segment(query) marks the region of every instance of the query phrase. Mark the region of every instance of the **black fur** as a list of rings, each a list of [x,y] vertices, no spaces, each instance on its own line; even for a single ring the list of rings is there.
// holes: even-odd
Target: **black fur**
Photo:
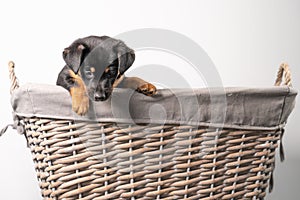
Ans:
[[[135,59],[134,51],[125,45],[123,41],[105,36],[91,36],[78,39],[63,51],[63,57],[66,63],[66,64],[59,74],[57,81],[57,85],[59,85],[70,91],[70,88],[74,87],[74,83],[70,75],[69,70],[71,70],[80,76],[85,83],[90,99],[97,101],[105,101],[111,94],[113,85],[116,79],[124,73],[133,63]]]

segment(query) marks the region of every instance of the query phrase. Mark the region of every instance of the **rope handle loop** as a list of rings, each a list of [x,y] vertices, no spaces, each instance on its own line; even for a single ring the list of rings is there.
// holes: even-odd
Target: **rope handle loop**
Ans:
[[[279,68],[277,75],[277,77],[275,82],[275,86],[280,86],[282,83],[282,79],[284,75],[285,82],[282,84],[290,87],[292,87],[291,79],[291,75],[289,67],[290,66],[286,63],[282,63]]]
[[[14,123],[13,124],[9,124],[2,129],[0,131],[0,137],[6,132],[9,127],[11,127],[14,129],[16,129],[19,134],[24,134],[25,132],[25,131],[24,127],[22,123],[18,117],[14,112],[13,115],[13,119]],[[15,74],[14,67],[15,69],[15,65],[14,62],[10,61],[8,64],[9,76],[11,82],[10,93],[11,94],[13,93],[15,89],[19,88],[19,85],[18,80]]]
[[[15,74],[14,67],[15,69],[15,65],[13,61],[10,61],[8,64],[9,74],[10,82],[11,80],[10,94],[12,94],[15,89],[19,88],[19,82]]]

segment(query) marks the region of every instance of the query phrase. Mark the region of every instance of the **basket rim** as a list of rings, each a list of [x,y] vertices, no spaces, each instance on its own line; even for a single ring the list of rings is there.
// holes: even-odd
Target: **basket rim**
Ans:
[[[81,121],[88,121],[141,124],[164,124],[193,125],[224,128],[259,130],[275,130],[284,127],[285,123],[295,104],[296,90],[287,86],[281,86],[262,88],[236,87],[218,88],[182,89],[162,89],[158,91],[161,96],[156,98],[148,97],[126,89],[115,88],[114,93],[118,99],[130,99],[130,106],[135,105],[131,108],[129,115],[123,115],[122,110],[116,114],[111,101],[101,102],[94,103],[94,116],[86,116],[82,117],[75,114],[71,108],[71,100],[68,92],[59,86],[42,84],[36,84],[30,83],[24,85],[17,89],[12,94],[11,102],[15,114],[21,117],[33,117],[55,119],[61,119]],[[216,102],[212,107],[211,98],[213,94],[213,98],[226,97],[226,104],[223,102]],[[158,105],[158,114],[154,117],[148,115],[152,108]],[[216,116],[221,115],[225,115],[222,122],[222,116],[214,121],[209,118],[212,110]],[[169,112],[165,115],[161,114],[159,105]],[[191,106],[195,101],[195,97],[198,104],[197,110]],[[122,102],[118,101],[115,107],[122,106]],[[224,104],[226,107],[226,112],[221,111]]]

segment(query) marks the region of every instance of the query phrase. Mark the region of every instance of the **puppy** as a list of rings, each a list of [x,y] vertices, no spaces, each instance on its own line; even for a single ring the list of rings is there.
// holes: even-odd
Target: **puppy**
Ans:
[[[69,91],[72,99],[72,109],[79,115],[85,115],[89,109],[89,100],[98,101],[104,101],[108,99],[112,92],[113,88],[118,87],[130,88],[150,97],[156,93],[155,86],[137,77],[125,77],[124,73],[133,63],[135,59],[134,51],[127,46],[122,41],[106,36],[90,36],[75,40],[70,46],[64,49],[63,54],[63,58],[66,64],[58,75],[57,83],[56,84],[63,87]]]

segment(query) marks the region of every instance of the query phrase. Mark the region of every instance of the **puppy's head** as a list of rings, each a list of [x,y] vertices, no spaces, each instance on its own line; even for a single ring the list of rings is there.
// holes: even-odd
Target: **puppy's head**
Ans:
[[[133,50],[126,46],[122,41],[107,37],[108,36],[101,37],[92,36],[77,40],[64,50],[63,57],[67,65],[71,69],[77,74],[78,73],[82,78],[87,88],[89,96],[92,100],[99,101],[103,101],[107,99],[111,94],[115,81],[132,65],[135,59],[135,55]]]

